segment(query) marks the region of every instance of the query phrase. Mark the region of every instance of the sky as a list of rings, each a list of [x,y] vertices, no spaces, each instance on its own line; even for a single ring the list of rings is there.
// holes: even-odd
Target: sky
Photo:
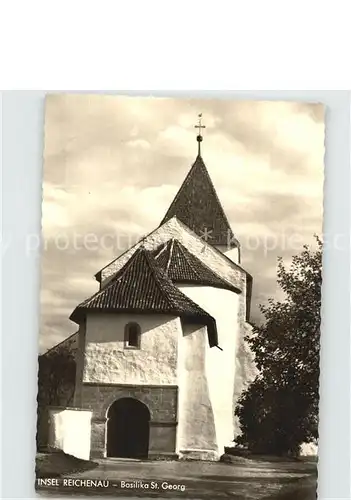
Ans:
[[[314,246],[314,234],[322,235],[324,164],[324,107],[319,104],[201,99],[148,98],[93,95],[55,94],[46,98],[42,223],[43,237],[41,305],[40,352],[44,352],[76,331],[78,327],[68,319],[70,314],[79,303],[99,289],[94,276],[99,270],[159,225],[197,155],[196,128],[198,114],[202,113],[204,126],[202,148],[203,158],[234,233],[241,243],[241,265],[253,276],[252,321],[262,321],[258,306],[271,297],[279,299],[283,297],[276,281],[277,259],[280,255],[289,266],[292,256],[300,252],[304,244]]]

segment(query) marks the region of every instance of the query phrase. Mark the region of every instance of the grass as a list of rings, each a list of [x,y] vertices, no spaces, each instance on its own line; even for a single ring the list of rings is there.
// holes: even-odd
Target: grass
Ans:
[[[283,487],[281,491],[275,494],[261,500],[317,500],[317,495],[316,480],[313,476],[309,478],[298,481],[294,484],[289,486]]]
[[[82,460],[59,451],[54,453],[38,453],[36,457],[36,478],[42,478],[47,477],[58,478],[64,475],[88,471],[93,469],[98,466],[98,463],[92,461]]]

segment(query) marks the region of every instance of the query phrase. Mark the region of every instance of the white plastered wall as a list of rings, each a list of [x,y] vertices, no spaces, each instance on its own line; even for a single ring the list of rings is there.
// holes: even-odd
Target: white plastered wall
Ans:
[[[48,448],[52,451],[62,451],[67,454],[85,460],[89,460],[90,456],[91,425],[92,411],[86,410],[67,408],[48,408],[49,418]]]
[[[199,305],[217,320],[218,342],[222,350],[215,347],[210,348],[207,336],[198,331],[190,334],[195,337],[201,334],[202,348],[197,345],[195,341],[193,345],[188,345],[187,350],[179,352],[186,358],[179,365],[187,367],[189,357],[197,361],[195,366],[201,366],[204,371],[204,379],[207,383],[207,387],[202,383],[203,396],[204,402],[209,398],[214,421],[217,447],[220,455],[224,453],[224,447],[232,441],[234,436],[233,415],[234,411],[233,402],[237,344],[240,330],[239,317],[239,295],[231,291],[206,286],[179,286],[180,290]],[[190,384],[187,387],[187,394],[182,396],[181,401],[190,400],[194,397],[199,402],[199,395],[194,392],[194,385]],[[205,431],[210,436],[212,432],[211,427]],[[183,342],[189,344],[186,335]],[[180,407],[180,416],[183,409]]]
[[[87,318],[84,367],[83,374],[83,383],[138,384],[176,384],[177,374],[177,348],[179,332],[181,328],[180,318],[166,315],[138,314],[89,314]],[[130,322],[137,322],[140,326],[141,332],[140,349],[125,348],[124,339],[125,325]]]

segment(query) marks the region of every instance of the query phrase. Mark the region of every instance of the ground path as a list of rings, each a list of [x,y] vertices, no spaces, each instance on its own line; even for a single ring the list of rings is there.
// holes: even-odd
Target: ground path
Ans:
[[[73,493],[84,495],[90,494],[111,495],[116,497],[171,498],[209,499],[216,498],[230,498],[234,500],[264,500],[268,498],[280,500],[280,496],[284,491],[291,492],[290,496],[281,496],[285,500],[314,500],[316,483],[316,464],[304,462],[270,462],[263,460],[253,460],[238,458],[233,463],[177,461],[139,461],[116,459],[106,459],[98,461],[98,467],[92,470],[68,475],[69,479],[82,480],[96,480],[109,481],[109,487],[95,489],[88,491],[87,487],[73,487],[60,488],[60,496]],[[125,487],[127,483],[130,487]]]

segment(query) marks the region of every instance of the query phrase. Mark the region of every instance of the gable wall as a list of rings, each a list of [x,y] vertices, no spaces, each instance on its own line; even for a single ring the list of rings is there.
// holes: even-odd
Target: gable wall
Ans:
[[[234,263],[237,264],[239,264],[239,249],[237,248],[229,248],[223,245],[217,245],[216,248],[220,251]]]
[[[142,243],[146,250],[155,250],[162,244],[174,238],[181,242],[186,248],[220,276],[231,284],[242,290],[245,286],[246,279],[245,272],[241,269],[232,264],[215,249],[209,245],[182,224],[174,217],[145,238]],[[140,246],[141,242],[134,246],[102,270],[101,275],[101,286],[104,287],[112,276],[121,269]]]

